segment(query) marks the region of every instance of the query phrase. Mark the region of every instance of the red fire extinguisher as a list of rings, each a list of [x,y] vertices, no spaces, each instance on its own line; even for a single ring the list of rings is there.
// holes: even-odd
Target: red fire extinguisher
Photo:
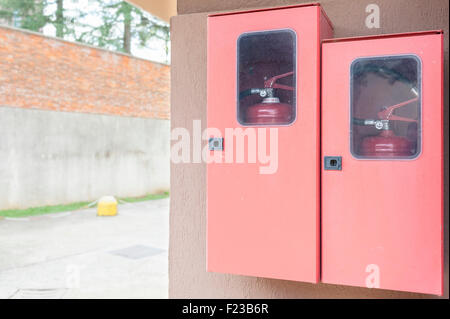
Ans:
[[[418,123],[417,119],[412,119],[395,115],[393,113],[395,109],[399,108],[411,103],[418,101],[419,96],[392,106],[386,107],[377,114],[378,118],[377,120],[352,119],[354,124],[359,125],[374,126],[376,129],[381,131],[378,135],[365,137],[361,142],[360,153],[362,156],[373,157],[388,157],[411,156],[414,152],[414,139],[396,135],[392,127],[392,121],[400,121],[414,123]]]
[[[257,88],[247,90],[240,93],[240,99],[252,94],[260,94],[258,95],[264,99],[260,103],[247,107],[245,114],[246,124],[277,124],[290,123],[293,117],[292,106],[286,103],[281,103],[279,98],[274,95],[274,89],[280,89],[292,91],[295,89],[290,86],[276,83],[277,80],[293,75],[295,72],[289,72],[272,77],[264,82],[264,88],[261,89]]]

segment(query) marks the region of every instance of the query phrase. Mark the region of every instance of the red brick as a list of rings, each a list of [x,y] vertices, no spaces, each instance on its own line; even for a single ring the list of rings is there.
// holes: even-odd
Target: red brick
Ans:
[[[14,107],[116,115],[168,119],[170,115],[170,67],[166,65],[91,47],[0,26],[0,105]]]

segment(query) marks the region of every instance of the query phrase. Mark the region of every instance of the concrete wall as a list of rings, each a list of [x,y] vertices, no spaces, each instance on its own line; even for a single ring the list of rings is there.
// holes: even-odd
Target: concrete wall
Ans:
[[[103,195],[128,196],[137,196],[169,189],[170,133],[169,114],[170,66],[130,56],[58,39],[27,31],[1,26],[0,35],[0,209],[21,208],[93,200]]]
[[[62,112],[5,107],[0,104],[0,209],[21,208],[91,200],[95,200],[104,195],[113,195],[121,197],[136,196],[169,190],[170,172],[170,124],[167,120]]]
[[[171,201],[169,267],[169,297],[174,298],[429,298],[434,296],[401,292],[323,284],[313,284],[206,272],[206,199],[205,195],[206,181],[206,164],[171,164]],[[192,129],[192,119],[200,119],[206,124],[206,21],[207,13],[221,10],[231,10],[306,2],[306,1],[272,0],[178,0],[178,17],[172,18],[172,71],[171,117],[172,127],[184,127]],[[321,3],[335,26],[335,37],[341,37],[438,29],[445,29],[445,87],[448,87],[448,16],[449,2],[445,0],[433,0],[429,1],[417,0],[322,0]],[[366,29],[364,21],[366,16],[365,7],[371,3],[377,3],[381,10],[381,29]],[[448,190],[448,90],[445,92],[445,190],[447,199]],[[448,200],[445,200],[445,290],[444,297],[448,297]]]

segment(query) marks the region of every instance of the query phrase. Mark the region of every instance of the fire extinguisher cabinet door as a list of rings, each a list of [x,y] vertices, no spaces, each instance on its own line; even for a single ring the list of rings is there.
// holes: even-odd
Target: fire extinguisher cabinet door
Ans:
[[[319,214],[320,150],[319,146],[320,54],[320,39],[332,36],[331,25],[318,4],[311,4],[213,15],[208,17],[207,121],[209,142],[208,159],[220,159],[207,164],[207,271],[309,282],[318,282],[320,265],[319,252]],[[271,159],[265,160],[259,155],[262,150]],[[243,161],[239,160],[239,151],[243,156]],[[242,141],[245,148],[239,148]],[[252,161],[252,148],[255,156]]]
[[[409,34],[403,34],[325,41],[322,46],[322,142],[323,167],[322,172],[322,281],[329,283],[441,295],[443,289],[443,36],[440,30]]]

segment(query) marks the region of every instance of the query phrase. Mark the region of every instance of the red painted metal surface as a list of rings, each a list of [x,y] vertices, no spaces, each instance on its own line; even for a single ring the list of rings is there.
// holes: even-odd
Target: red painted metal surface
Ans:
[[[384,130],[377,136],[370,136],[363,139],[361,147],[361,156],[385,158],[406,157],[411,156],[411,149],[413,148],[413,144],[412,140],[402,136],[397,136],[393,130],[389,129],[390,130]],[[378,119],[383,120],[409,122],[417,123],[419,120],[396,115],[393,112],[397,109],[413,102],[416,102],[420,99],[417,97],[389,107],[386,107],[378,113]]]
[[[411,147],[411,141],[404,137],[396,136],[392,130],[382,131],[378,136],[367,137],[362,141],[361,152],[363,156],[386,158],[386,157],[409,156]]]
[[[247,108],[246,117],[248,124],[254,125],[257,124],[267,124],[285,122],[289,123],[292,119],[291,111],[292,106],[288,104],[282,103],[272,102],[274,103],[262,103],[251,106]]]
[[[291,123],[292,119],[292,105],[285,103],[280,103],[279,99],[275,97],[267,97],[262,102],[248,107],[246,113],[246,122],[251,125],[262,124]],[[272,77],[264,82],[264,87],[273,89],[276,88],[285,90],[294,91],[293,87],[277,83],[276,81],[285,77],[292,76],[295,72],[289,72]]]
[[[296,39],[296,58],[295,71],[297,78],[295,95],[296,107],[296,117],[294,122],[288,125],[267,125],[272,119],[285,119],[292,114],[290,104],[257,102],[247,108],[247,117],[254,120],[252,129],[265,129],[269,142],[269,128],[278,128],[278,168],[274,174],[260,174],[260,163],[207,163],[207,271],[301,281],[318,282],[320,261],[319,203],[320,185],[319,113],[320,89],[320,39],[333,33],[319,5],[298,6],[260,11],[215,15],[208,18],[208,62],[207,116],[209,128],[218,128],[223,135],[226,128],[249,128],[239,124],[236,106],[236,92],[239,87],[236,80],[238,39],[243,33],[285,29],[294,30]],[[223,151],[209,151],[209,157],[217,155],[222,159],[236,151],[231,142],[225,138]]]
[[[413,33],[328,41],[322,44],[322,156],[342,156],[342,171],[322,170],[322,281],[328,283],[406,291],[441,295],[443,291],[443,92],[443,36],[441,32]],[[350,79],[352,62],[357,58],[394,56],[415,55],[421,62],[421,92],[420,96],[421,124],[409,123],[406,136],[398,137],[388,130],[376,136],[366,138],[362,146],[363,152],[379,158],[360,159],[351,154],[350,124],[351,86]],[[410,139],[418,130],[420,134],[421,152],[411,159],[388,159],[396,153],[405,154]],[[378,115],[385,116],[389,111]]]

